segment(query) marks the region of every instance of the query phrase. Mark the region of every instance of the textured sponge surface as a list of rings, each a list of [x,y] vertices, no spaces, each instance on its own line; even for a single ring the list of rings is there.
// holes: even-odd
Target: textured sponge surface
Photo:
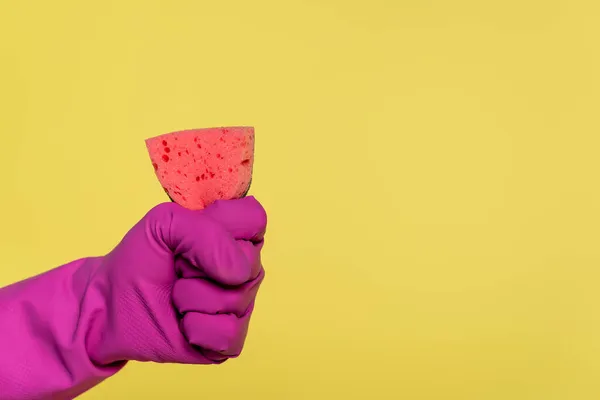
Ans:
[[[171,199],[184,207],[195,210],[204,208],[216,200],[240,198],[246,194],[251,182],[254,159],[254,127],[221,127],[217,128],[193,129],[173,132],[147,139],[146,144],[157,178]]]

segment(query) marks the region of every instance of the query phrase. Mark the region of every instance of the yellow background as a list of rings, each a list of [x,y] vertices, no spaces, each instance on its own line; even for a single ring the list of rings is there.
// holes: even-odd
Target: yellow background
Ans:
[[[105,254],[151,206],[166,199],[149,163],[143,139],[182,128],[253,124],[257,133],[255,177],[252,190],[270,212],[270,229],[264,259],[268,272],[243,357],[219,367],[133,365],[86,395],[84,399],[332,399],[583,400],[600,398],[600,189],[599,177],[600,7],[598,1],[402,1],[398,0],[110,1],[41,1],[3,0],[0,4],[1,261],[0,284],[6,284],[82,256]]]

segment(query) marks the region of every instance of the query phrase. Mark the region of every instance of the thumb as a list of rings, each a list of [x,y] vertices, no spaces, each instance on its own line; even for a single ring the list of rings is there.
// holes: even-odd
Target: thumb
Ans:
[[[230,232],[234,239],[251,241],[255,243],[262,242],[265,234],[267,223],[267,216],[265,211],[261,204],[252,196],[248,196],[240,199],[226,200],[218,200],[207,207],[204,211],[204,213],[220,223],[226,230]]]
[[[214,219],[206,215],[202,210],[196,211],[189,210],[175,203],[162,203],[149,213],[149,218],[154,229],[156,240],[165,244],[174,255],[185,259],[195,268],[199,269],[204,275],[222,285],[235,286],[242,284],[249,280],[252,274],[252,264],[229,231]]]

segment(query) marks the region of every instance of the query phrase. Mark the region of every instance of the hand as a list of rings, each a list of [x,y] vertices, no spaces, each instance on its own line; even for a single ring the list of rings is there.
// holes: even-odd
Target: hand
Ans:
[[[110,365],[129,360],[169,363],[202,364],[220,363],[241,353],[244,344],[258,289],[264,277],[260,257],[266,226],[266,212],[252,196],[237,200],[218,201],[202,211],[190,211],[174,203],[165,203],[154,208],[130,230],[118,246],[106,256],[90,260],[94,266],[79,279],[89,282],[84,297],[84,309],[91,310],[96,319],[87,338],[88,352],[92,361],[100,365]]]

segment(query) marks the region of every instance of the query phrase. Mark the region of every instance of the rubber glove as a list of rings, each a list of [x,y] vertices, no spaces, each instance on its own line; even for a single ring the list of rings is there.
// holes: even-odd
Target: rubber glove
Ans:
[[[123,240],[106,256],[77,260],[16,284],[0,289],[0,400],[72,399],[116,373],[130,360],[164,363],[217,364],[239,355],[243,347],[258,288],[264,276],[260,258],[266,224],[266,213],[252,196],[238,200],[218,201],[203,211],[191,211],[172,203],[161,204],[153,209],[127,233]]]

